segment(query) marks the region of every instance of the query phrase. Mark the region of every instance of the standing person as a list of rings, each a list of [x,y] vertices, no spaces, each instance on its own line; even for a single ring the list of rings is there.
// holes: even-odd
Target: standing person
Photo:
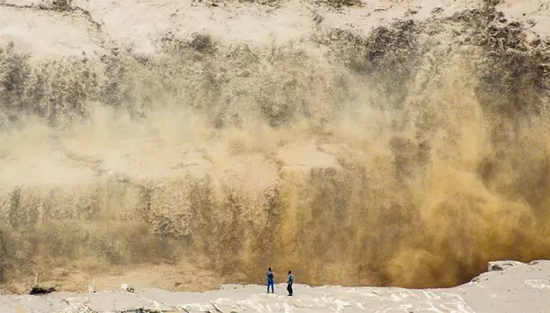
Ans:
[[[290,270],[289,269],[288,273],[287,290],[289,294],[287,295],[289,296],[293,296],[293,290],[292,285],[293,287],[294,276]]]
[[[272,293],[274,293],[274,273],[271,268],[268,268],[267,275],[267,293],[269,293],[270,285],[271,287]]]

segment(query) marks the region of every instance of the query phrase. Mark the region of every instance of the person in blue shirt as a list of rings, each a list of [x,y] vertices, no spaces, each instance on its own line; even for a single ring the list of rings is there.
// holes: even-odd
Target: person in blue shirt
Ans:
[[[289,296],[293,296],[293,289],[292,287],[294,279],[294,276],[290,270],[289,269],[288,273],[287,290],[289,294],[287,295]]]
[[[268,268],[267,275],[267,293],[269,293],[270,285],[271,287],[272,293],[274,293],[274,273],[271,268]]]

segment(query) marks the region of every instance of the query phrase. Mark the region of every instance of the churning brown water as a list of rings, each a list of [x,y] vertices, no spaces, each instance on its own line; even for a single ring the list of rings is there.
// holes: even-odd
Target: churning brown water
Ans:
[[[180,276],[199,277],[194,289],[224,281],[263,283],[263,271],[270,265],[280,274],[291,268],[303,284],[449,286],[464,282],[486,269],[487,261],[497,259],[527,260],[550,257],[550,122],[548,112],[550,41],[527,39],[521,25],[499,22],[499,13],[490,7],[461,12],[446,18],[430,18],[424,22],[400,21],[367,34],[338,31],[319,33],[307,43],[263,46],[228,45],[203,34],[186,41],[166,36],[162,51],[149,58],[118,50],[99,63],[68,59],[37,64],[9,47],[0,53],[0,193],[2,277],[7,284],[37,273],[70,286],[71,272],[82,272],[92,279],[113,268],[146,268],[161,267],[177,268],[190,261]]]

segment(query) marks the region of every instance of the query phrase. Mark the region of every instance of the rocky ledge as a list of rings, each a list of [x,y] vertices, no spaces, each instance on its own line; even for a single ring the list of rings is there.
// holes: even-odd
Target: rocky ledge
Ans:
[[[276,285],[275,294],[266,294],[263,286],[255,285],[224,285],[220,289],[202,293],[174,292],[157,289],[142,289],[138,286],[132,287],[122,284],[123,290],[95,292],[92,287],[87,294],[79,294],[56,292],[43,296],[21,295],[0,296],[0,308],[2,312],[10,313],[35,312],[170,312],[337,312],[398,312],[410,313],[431,312],[451,312],[455,313],[494,312],[502,313],[513,312],[542,312],[550,306],[550,298],[542,291],[550,289],[550,261],[534,261],[528,264],[514,261],[499,261],[489,263],[490,272],[485,273],[466,284],[454,288],[442,289],[409,289],[389,287],[360,287],[354,288],[334,286],[311,287],[299,284],[295,286],[295,297],[286,297],[284,284]]]

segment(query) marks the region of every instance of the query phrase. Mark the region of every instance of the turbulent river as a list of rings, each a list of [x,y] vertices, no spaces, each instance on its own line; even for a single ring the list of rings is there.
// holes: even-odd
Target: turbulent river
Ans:
[[[204,32],[187,39],[164,35],[158,52],[148,57],[119,49],[97,61],[84,57],[34,63],[30,54],[18,52],[16,43],[0,51],[0,248],[2,279],[6,284],[39,274],[60,281],[77,271],[92,277],[116,267],[178,266],[185,259],[224,281],[263,283],[265,268],[272,267],[281,275],[291,268],[302,284],[391,285],[410,287],[452,286],[467,281],[486,269],[487,261],[498,259],[530,260],[550,257],[550,117],[548,113],[550,78],[550,40],[527,38],[523,24],[506,22],[490,5],[420,22],[404,19],[366,33],[338,30],[317,33],[301,45],[279,44],[252,46],[219,42]],[[187,275],[197,275],[195,267]]]

